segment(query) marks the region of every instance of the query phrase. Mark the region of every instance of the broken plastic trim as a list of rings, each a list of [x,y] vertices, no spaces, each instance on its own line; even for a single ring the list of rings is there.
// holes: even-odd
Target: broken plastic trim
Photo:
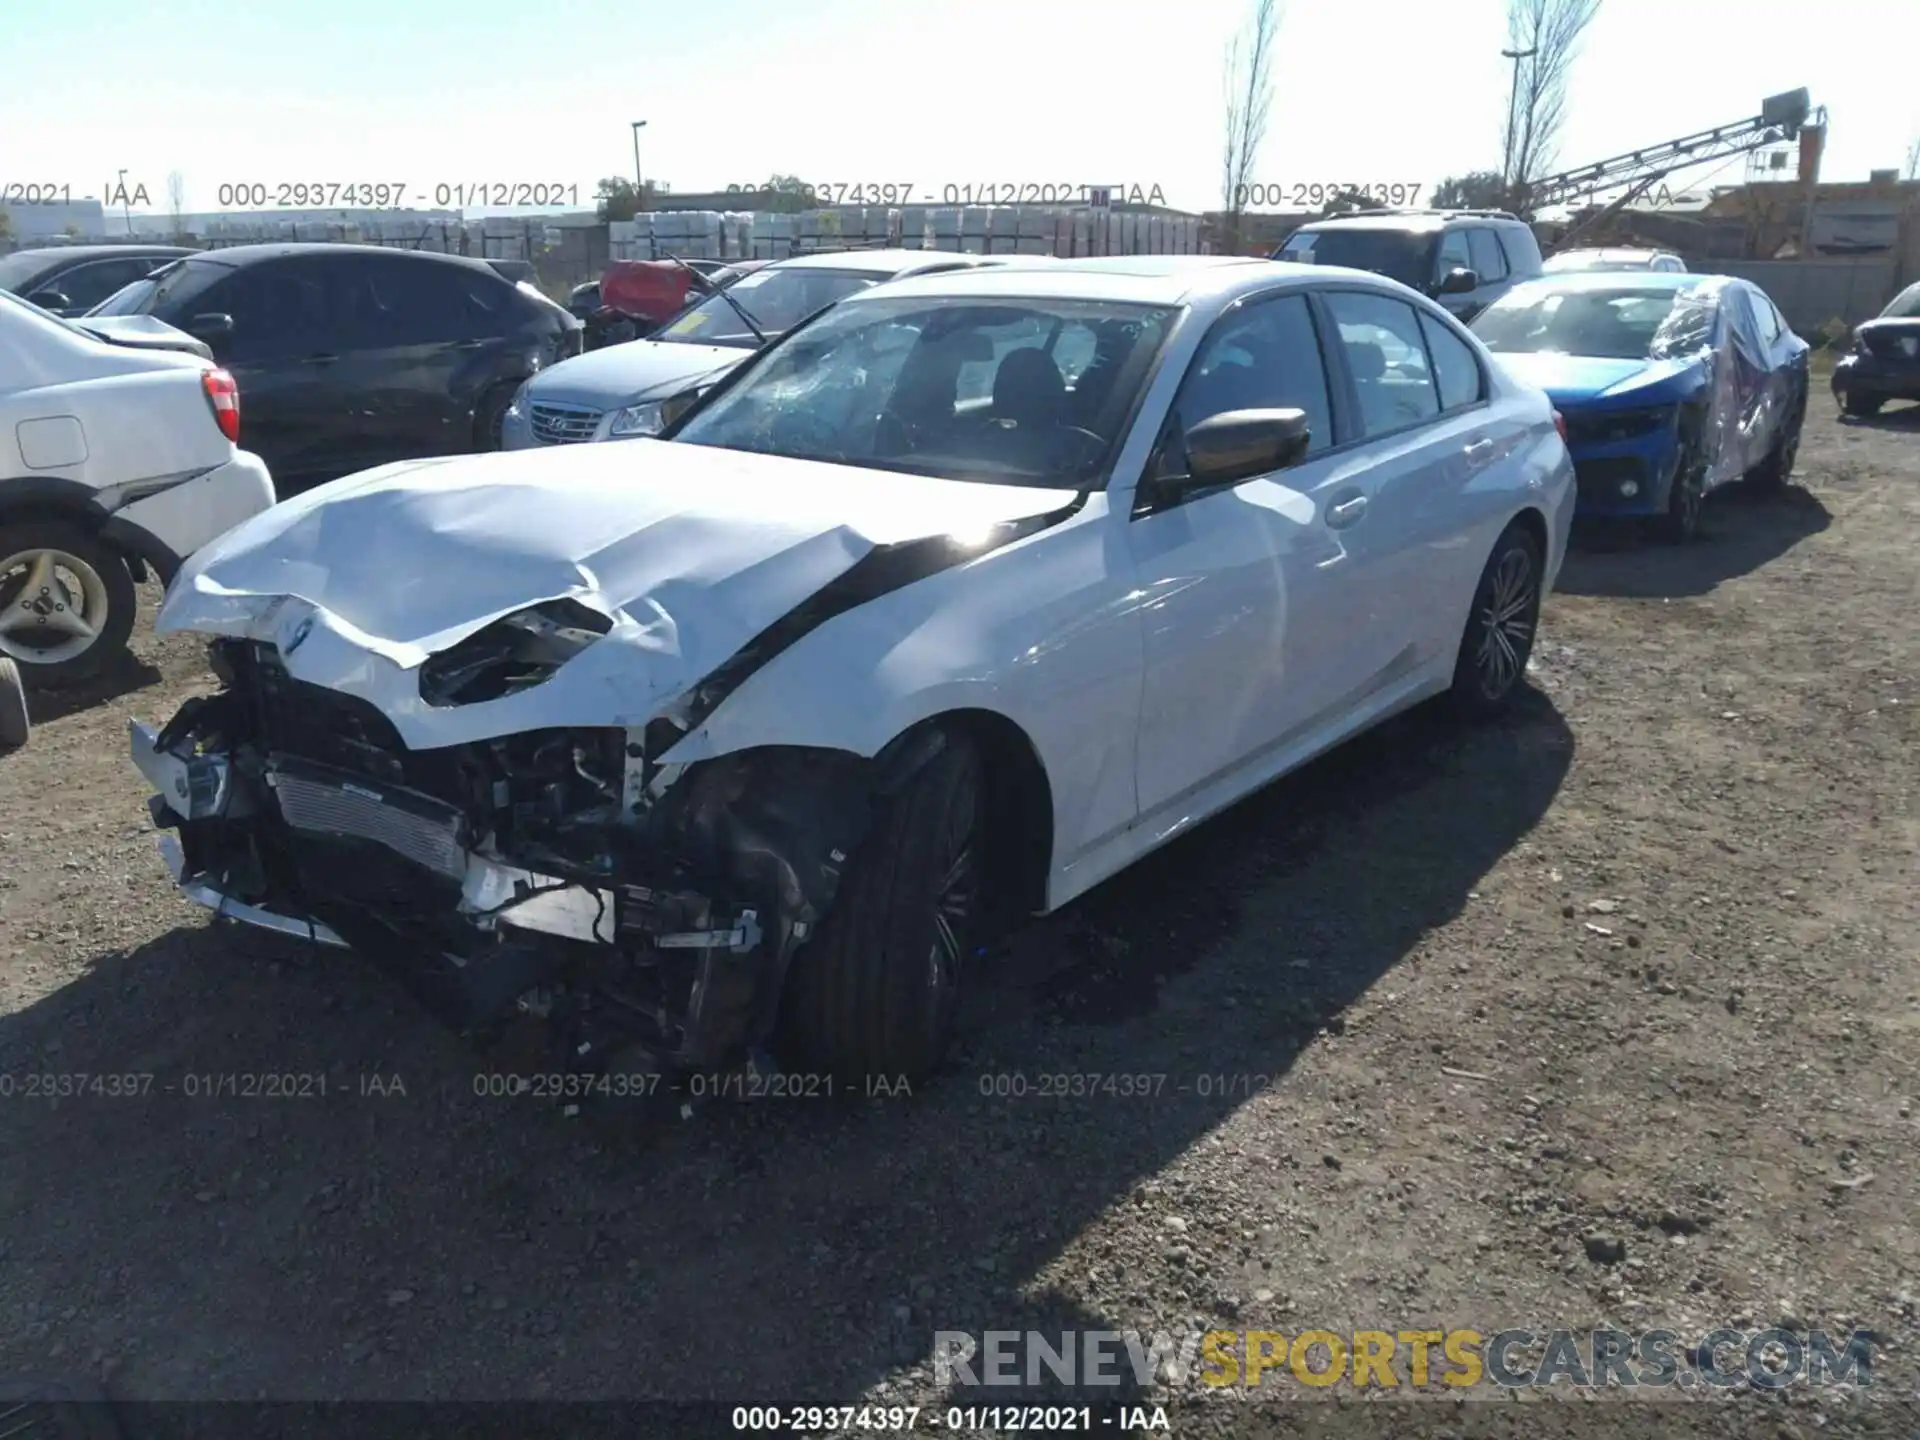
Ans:
[[[574,599],[562,598],[527,607],[492,623],[421,664],[419,690],[426,703],[443,708],[494,700],[543,683],[565,663],[611,630],[611,619]]]
[[[1085,505],[1088,492],[1082,491],[1058,510],[995,525],[984,538],[964,540],[948,534],[879,546],[814,594],[761,631],[698,683],[670,716],[683,735],[697,729],[731,693],[765,665],[827,621],[909,584],[958,566],[1064,522]]]

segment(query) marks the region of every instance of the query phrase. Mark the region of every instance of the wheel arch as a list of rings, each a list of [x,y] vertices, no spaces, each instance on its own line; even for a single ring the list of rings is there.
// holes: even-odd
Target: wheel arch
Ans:
[[[1055,813],[1051,781],[1036,744],[1022,726],[1001,712],[977,707],[957,707],[935,713],[913,723],[882,750],[882,756],[913,753],[922,738],[938,734],[965,738],[979,750],[985,773],[985,814],[990,862],[991,893],[1004,897],[1007,920],[1044,911],[1053,854]]]
[[[38,522],[72,523],[120,554],[136,581],[146,581],[150,569],[165,583],[169,583],[183,561],[140,527],[120,521],[97,504],[98,490],[79,482],[53,476],[29,476],[0,479],[0,526]]]

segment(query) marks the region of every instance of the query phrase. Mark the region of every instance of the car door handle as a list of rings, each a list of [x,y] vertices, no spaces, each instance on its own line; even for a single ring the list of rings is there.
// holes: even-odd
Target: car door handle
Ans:
[[[1490,454],[1494,447],[1494,441],[1490,438],[1483,438],[1467,445],[1464,451],[1466,458],[1476,461],[1484,458]]]
[[[310,365],[328,365],[334,363],[339,359],[338,355],[330,353],[320,353],[308,356],[303,363]]]
[[[1363,516],[1369,502],[1365,495],[1355,495],[1329,506],[1326,516],[1326,522],[1330,528],[1344,528],[1356,522]]]

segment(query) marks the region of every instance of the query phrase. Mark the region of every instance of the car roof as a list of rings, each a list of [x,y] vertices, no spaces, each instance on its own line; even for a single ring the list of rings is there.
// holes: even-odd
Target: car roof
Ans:
[[[130,256],[182,256],[199,253],[188,247],[151,244],[129,243],[125,244],[64,245],[24,248],[11,252],[11,256],[29,256],[51,263],[57,260],[84,260]]]
[[[1573,292],[1619,290],[1680,290],[1698,287],[1724,288],[1729,285],[1744,283],[1736,277],[1682,272],[1581,270],[1548,273],[1536,278],[1530,278],[1515,286],[1509,296],[1524,290],[1530,292]]]
[[[486,260],[434,251],[365,244],[323,242],[268,242],[182,253],[187,257],[236,268],[277,258],[307,255],[375,255],[456,265],[500,277]]]
[[[1469,210],[1447,211],[1405,211],[1362,212],[1332,216],[1308,222],[1298,227],[1300,231],[1330,228],[1388,230],[1425,233],[1442,230],[1452,223],[1469,223],[1479,225],[1526,225],[1516,216]]]
[[[1392,285],[1376,274],[1340,267],[1277,262],[1255,257],[1217,256],[1129,256],[1053,260],[1044,264],[1023,265],[1014,263],[904,278],[863,292],[842,304],[879,298],[952,297],[976,299],[1056,298],[1154,305],[1187,305],[1227,299],[1258,287],[1289,281],[1308,282],[1353,281],[1381,287]]]
[[[933,264],[983,264],[997,258],[955,251],[891,248],[887,249],[858,249],[812,252],[774,261],[762,268],[771,269],[818,269],[892,276],[908,269]]]
[[[1581,247],[1554,253],[1548,260],[1560,260],[1572,258],[1591,259],[1602,261],[1633,262],[1649,261],[1674,255],[1671,251],[1645,247]]]

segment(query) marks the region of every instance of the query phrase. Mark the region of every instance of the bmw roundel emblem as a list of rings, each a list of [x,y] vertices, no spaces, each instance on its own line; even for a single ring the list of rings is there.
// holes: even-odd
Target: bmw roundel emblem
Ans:
[[[309,614],[301,619],[291,632],[282,648],[282,655],[290,655],[301,646],[308,637],[313,627],[314,621],[313,616]]]

